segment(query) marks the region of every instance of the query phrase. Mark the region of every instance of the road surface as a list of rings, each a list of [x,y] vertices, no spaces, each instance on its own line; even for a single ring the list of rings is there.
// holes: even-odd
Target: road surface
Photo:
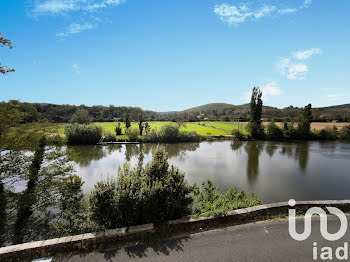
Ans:
[[[338,241],[330,242],[326,240],[321,236],[319,226],[319,217],[313,217],[312,226],[312,234],[306,241],[298,242],[291,238],[288,232],[288,219],[276,221],[259,222],[193,234],[188,236],[175,238],[155,244],[149,245],[139,245],[117,249],[108,250],[103,253],[93,253],[79,256],[79,255],[66,259],[53,259],[53,262],[77,262],[82,261],[86,262],[127,261],[140,261],[144,262],[167,261],[201,261],[269,261],[313,261],[313,242],[317,242],[318,251],[320,254],[320,249],[325,246],[329,246],[333,248],[333,257],[336,248],[340,246],[344,246],[344,242],[350,242],[350,228],[344,237]],[[330,234],[338,231],[340,224],[339,220],[335,217],[328,216],[328,230]],[[303,232],[304,223],[302,218],[297,218],[297,232]],[[337,261],[334,256],[332,261]],[[346,216],[350,222],[350,216]]]

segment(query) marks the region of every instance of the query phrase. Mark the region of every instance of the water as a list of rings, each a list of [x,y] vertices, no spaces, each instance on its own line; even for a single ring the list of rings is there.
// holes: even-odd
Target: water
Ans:
[[[350,144],[334,142],[302,142],[298,143],[276,142],[238,142],[227,141],[223,142],[211,142],[176,144],[164,144],[169,156],[169,162],[177,166],[183,171],[188,182],[200,184],[202,180],[210,179],[224,192],[232,186],[256,193],[264,203],[286,201],[292,198],[299,200],[350,199]],[[128,161],[132,164],[136,164],[138,155],[141,151],[145,157],[144,161],[148,162],[151,158],[151,152],[157,146],[154,144],[142,144],[138,145],[125,145],[70,147],[71,151],[75,153],[75,162],[77,174],[85,180],[84,189],[85,193],[91,191],[95,183],[108,177],[116,177],[118,168]]]

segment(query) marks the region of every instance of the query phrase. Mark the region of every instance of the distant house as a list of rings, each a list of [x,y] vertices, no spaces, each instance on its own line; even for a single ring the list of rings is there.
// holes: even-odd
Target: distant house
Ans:
[[[339,121],[337,120],[333,120],[332,123],[339,123]]]
[[[118,117],[120,118],[114,117],[113,120],[114,121],[116,122],[121,121],[122,118]]]

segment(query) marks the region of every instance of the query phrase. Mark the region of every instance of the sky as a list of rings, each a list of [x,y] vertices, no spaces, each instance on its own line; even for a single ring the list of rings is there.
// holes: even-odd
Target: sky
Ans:
[[[181,110],[208,103],[228,103],[237,105],[248,103],[253,86],[259,86],[263,92],[264,104],[281,108],[291,105],[300,107],[310,103],[317,107],[350,103],[350,15],[350,0],[342,0],[172,0],[0,0],[0,31],[13,42],[14,49],[0,48],[0,63],[16,69],[16,72],[0,76],[0,101],[15,99],[25,102],[37,102],[58,104],[135,106],[160,112]]]

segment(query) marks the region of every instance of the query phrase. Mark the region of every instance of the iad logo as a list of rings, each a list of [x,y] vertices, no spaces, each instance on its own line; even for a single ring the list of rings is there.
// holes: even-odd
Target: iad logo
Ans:
[[[348,224],[347,219],[345,215],[340,209],[333,207],[326,207],[330,214],[336,215],[339,219],[341,223],[340,228],[338,232],[332,234],[328,232],[327,221],[327,214],[322,208],[318,207],[312,207],[306,211],[304,218],[304,233],[296,233],[296,213],[295,209],[289,209],[289,233],[292,238],[298,241],[304,241],[310,236],[311,232],[311,217],[315,214],[320,215],[320,230],[321,234],[326,240],[331,241],[335,241],[341,239],[346,233]],[[336,258],[340,260],[348,260],[348,243],[345,242],[343,246],[337,248],[335,252]],[[322,247],[319,259],[324,260],[329,260],[333,259],[333,251],[331,247]],[[313,246],[313,259],[317,261],[318,257],[317,242],[314,242]],[[294,207],[296,203],[295,199],[291,199],[288,203],[290,207]]]

